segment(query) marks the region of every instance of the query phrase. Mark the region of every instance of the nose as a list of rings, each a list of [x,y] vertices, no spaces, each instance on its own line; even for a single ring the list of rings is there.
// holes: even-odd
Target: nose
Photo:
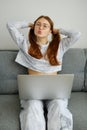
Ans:
[[[43,29],[43,25],[41,25],[40,24],[39,29]]]

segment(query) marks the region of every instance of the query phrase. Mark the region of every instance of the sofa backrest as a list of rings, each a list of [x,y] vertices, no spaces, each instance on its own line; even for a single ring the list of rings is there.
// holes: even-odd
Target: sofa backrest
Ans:
[[[66,73],[64,74],[71,73],[69,74],[73,73],[74,74],[74,78],[73,87],[72,91],[82,91],[84,88],[84,71],[86,60],[85,56],[84,49],[76,48],[72,48],[70,49],[64,54],[63,63],[63,67],[61,72],[59,73]]]
[[[85,89],[87,92],[87,49],[84,49],[85,53],[86,59],[85,72]]]
[[[16,54],[17,56],[18,51],[14,50],[2,50],[4,51],[0,51],[0,94],[14,94],[18,93],[17,80],[17,75],[20,74],[27,74],[27,69],[24,67],[15,62]],[[71,74],[69,73],[74,73],[75,75],[73,86],[73,91],[81,91],[83,89],[84,85],[84,70],[86,59],[84,52],[84,50],[82,49],[77,49],[73,48],[75,49],[69,49],[65,54],[63,60],[63,68],[61,72],[60,71],[60,75],[62,73],[66,73],[64,74],[68,73]],[[86,81],[86,86],[87,84],[87,79]]]
[[[10,51],[6,51],[6,50],[4,51],[0,51],[0,94],[11,94],[16,93],[18,92],[17,83],[17,75],[20,74],[27,73],[27,69],[26,69],[15,62],[14,62],[18,51],[12,51],[14,50]]]

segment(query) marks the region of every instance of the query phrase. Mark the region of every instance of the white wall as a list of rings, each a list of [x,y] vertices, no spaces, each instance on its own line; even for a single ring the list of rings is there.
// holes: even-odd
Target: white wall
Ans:
[[[9,34],[7,29],[6,28],[6,23],[9,21],[17,21],[26,20],[30,22],[32,22],[39,16],[43,14],[43,15],[47,15],[51,17],[53,19],[56,28],[60,28],[60,27],[68,29],[73,29],[81,32],[82,34],[82,35],[79,41],[72,47],[83,48],[87,48],[87,40],[86,36],[87,32],[86,26],[87,22],[87,13],[86,15],[87,9],[87,0],[6,0],[0,0],[0,50],[5,49],[17,49],[17,47],[14,43]]]

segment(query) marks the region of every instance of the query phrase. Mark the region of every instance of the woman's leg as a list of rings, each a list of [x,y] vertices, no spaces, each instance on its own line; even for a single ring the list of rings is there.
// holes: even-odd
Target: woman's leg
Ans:
[[[47,103],[48,115],[48,130],[73,130],[73,122],[72,115],[68,109],[67,107],[68,101],[67,99],[63,100],[61,99],[58,99],[50,101]]]
[[[39,100],[27,100],[29,101],[22,100],[21,103],[21,108],[22,106],[23,110],[21,110],[20,116],[21,130],[45,130],[45,122],[43,108],[43,103]]]

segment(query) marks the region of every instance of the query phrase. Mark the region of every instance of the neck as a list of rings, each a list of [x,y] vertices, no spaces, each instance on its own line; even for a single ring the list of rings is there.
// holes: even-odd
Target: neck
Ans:
[[[40,45],[44,45],[48,43],[48,39],[46,38],[37,38],[37,44]]]

